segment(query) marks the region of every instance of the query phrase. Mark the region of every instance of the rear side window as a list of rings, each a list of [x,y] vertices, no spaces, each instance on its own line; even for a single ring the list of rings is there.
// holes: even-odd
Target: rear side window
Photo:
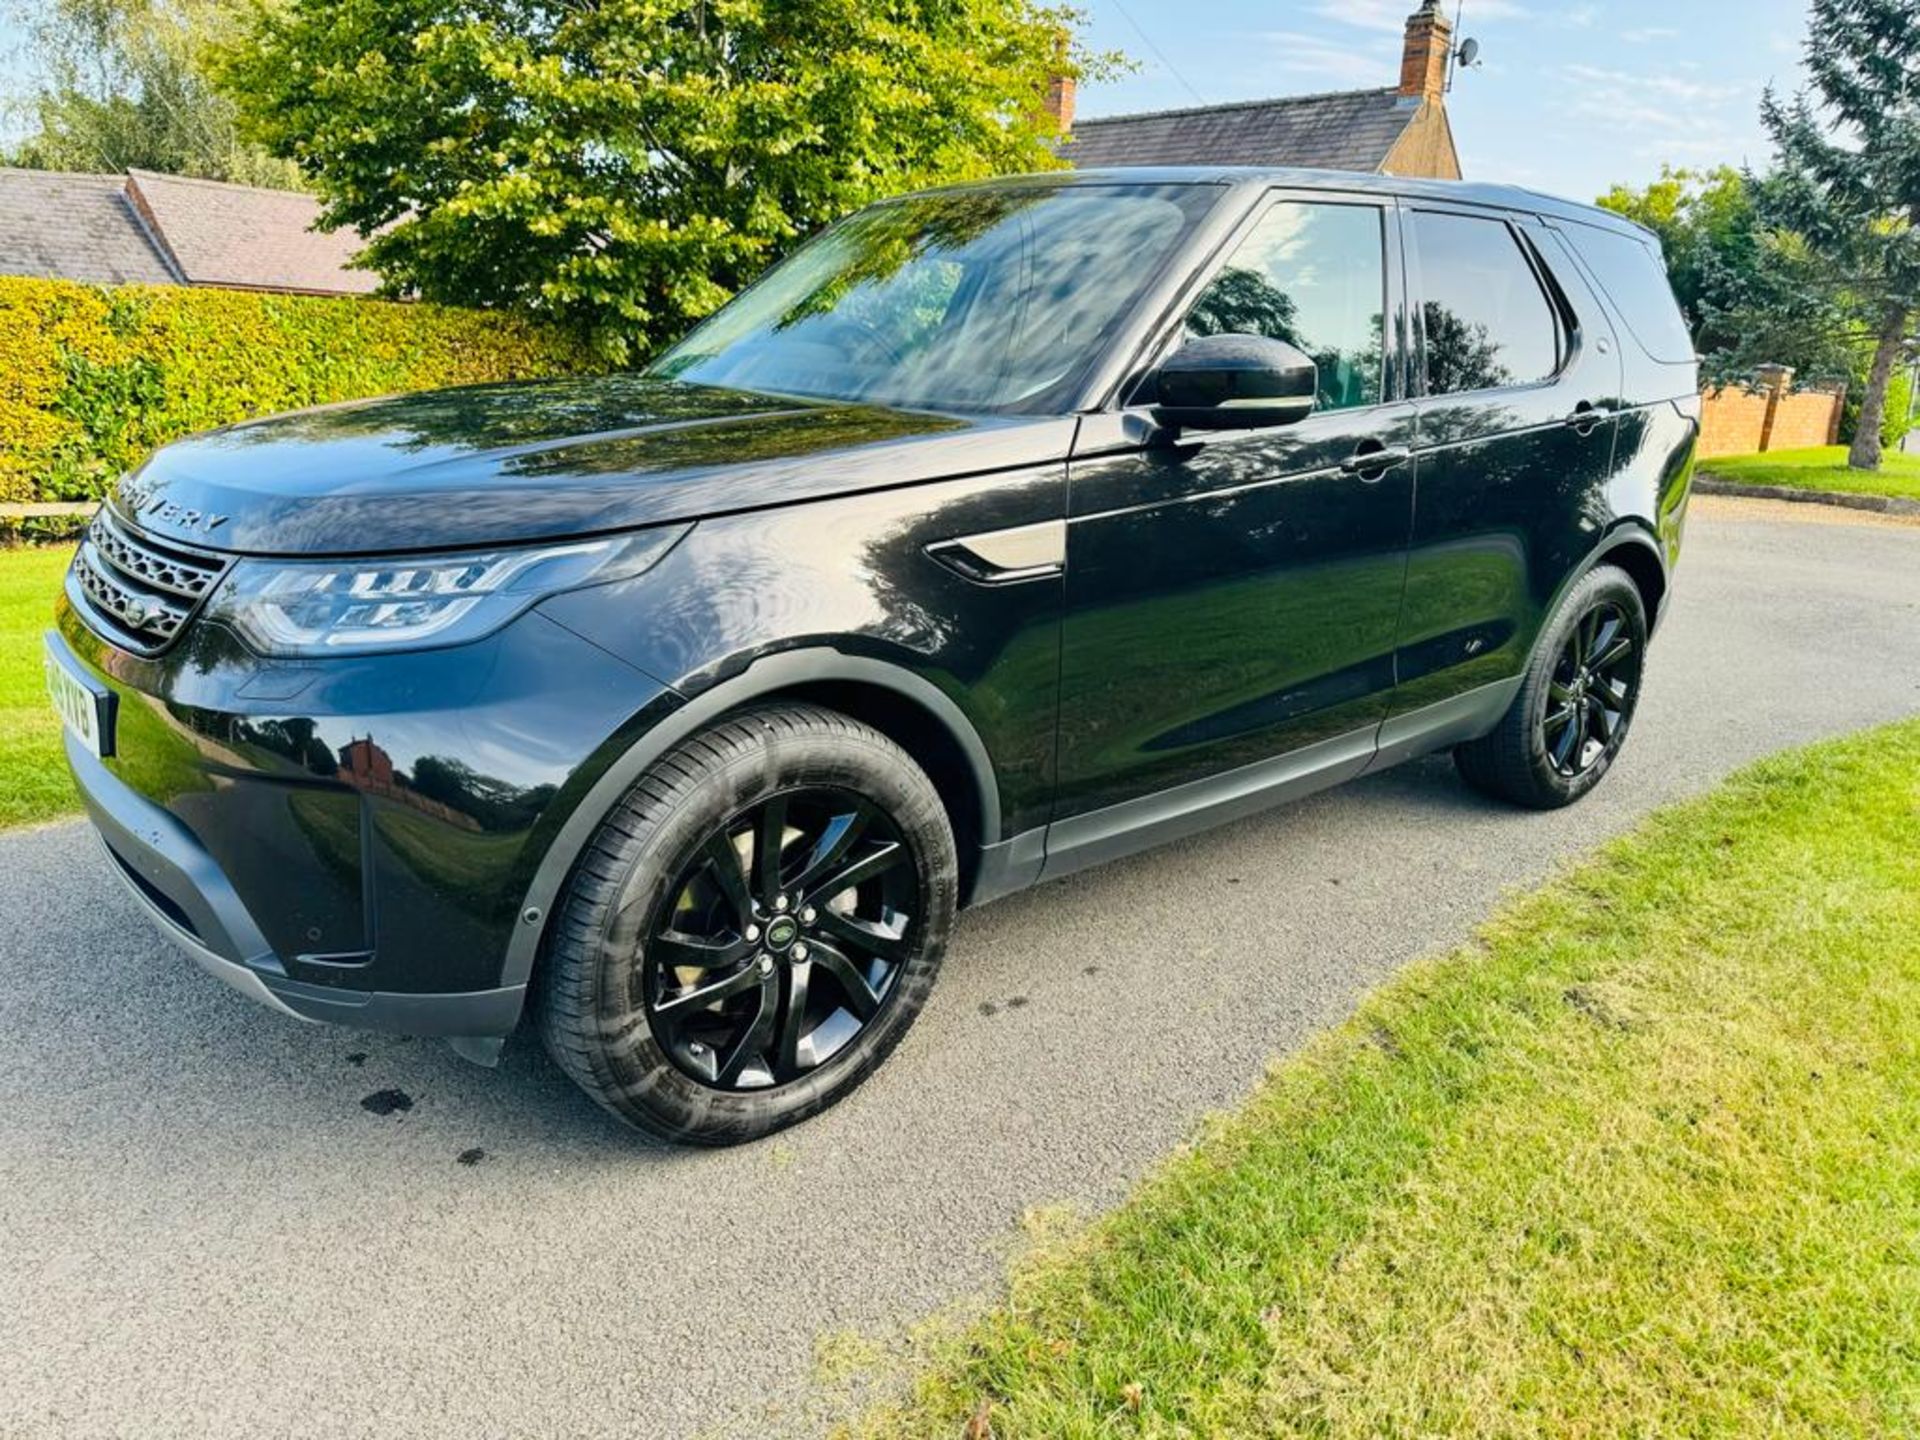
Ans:
[[[1529,384],[1549,379],[1560,366],[1560,328],[1553,309],[1516,237],[1502,220],[1416,210],[1412,222],[1422,301],[1428,393],[1448,394]]]
[[[1674,297],[1664,265],[1650,244],[1640,238],[1583,225],[1569,225],[1565,231],[1638,341],[1652,358],[1667,363],[1691,363],[1695,358],[1695,346]]]

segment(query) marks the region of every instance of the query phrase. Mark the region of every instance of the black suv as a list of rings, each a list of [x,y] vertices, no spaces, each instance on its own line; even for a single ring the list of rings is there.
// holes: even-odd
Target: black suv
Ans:
[[[957,909],[1444,747],[1473,786],[1530,807],[1570,804],[1598,782],[1624,743],[1681,538],[1698,423],[1696,363],[1653,240],[1614,215],[1509,189],[1306,172],[1188,169],[1079,172],[944,189],[877,205],[822,233],[638,376],[462,389],[343,405],[235,426],[165,448],[121,485],[80,546],[46,650],[71,765],[114,866],[168,933],[210,971],[283,1014],[451,1038],[460,1053],[489,1063],[529,1007],[560,1065],[602,1104],[648,1132],[713,1144],[764,1135],[842,1097],[891,1050],[927,999]]]

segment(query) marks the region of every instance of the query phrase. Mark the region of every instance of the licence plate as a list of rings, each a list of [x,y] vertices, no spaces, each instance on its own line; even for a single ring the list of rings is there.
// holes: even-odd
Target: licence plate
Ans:
[[[65,726],[96,758],[113,754],[112,734],[113,695],[110,690],[82,677],[64,644],[50,633],[44,640],[43,661],[47,689],[54,708]]]

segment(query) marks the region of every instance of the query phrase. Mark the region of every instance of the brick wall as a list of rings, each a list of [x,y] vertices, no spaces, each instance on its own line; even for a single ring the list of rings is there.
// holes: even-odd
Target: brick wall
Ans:
[[[1702,426],[1698,449],[1699,458],[1756,453],[1760,450],[1770,398],[1766,393],[1733,388],[1708,391],[1703,397]]]
[[[1837,390],[1788,391],[1791,372],[1784,372],[1775,382],[1762,388],[1725,388],[1707,392],[1703,397],[1702,427],[1698,453],[1701,458],[1818,447],[1836,443],[1845,393]]]
[[[1830,445],[1837,442],[1843,398],[1840,394],[1808,391],[1785,396],[1778,407],[1768,448],[1772,450],[1792,450]]]

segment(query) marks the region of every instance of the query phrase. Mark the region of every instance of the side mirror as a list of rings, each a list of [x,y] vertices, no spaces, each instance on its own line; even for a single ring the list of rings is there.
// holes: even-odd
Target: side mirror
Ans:
[[[1316,361],[1286,341],[1248,334],[1221,334],[1191,339],[1163,363],[1152,383],[1157,396],[1150,409],[1156,421],[1166,427],[1206,430],[1247,429],[1296,423],[1314,412],[1318,387]]]

